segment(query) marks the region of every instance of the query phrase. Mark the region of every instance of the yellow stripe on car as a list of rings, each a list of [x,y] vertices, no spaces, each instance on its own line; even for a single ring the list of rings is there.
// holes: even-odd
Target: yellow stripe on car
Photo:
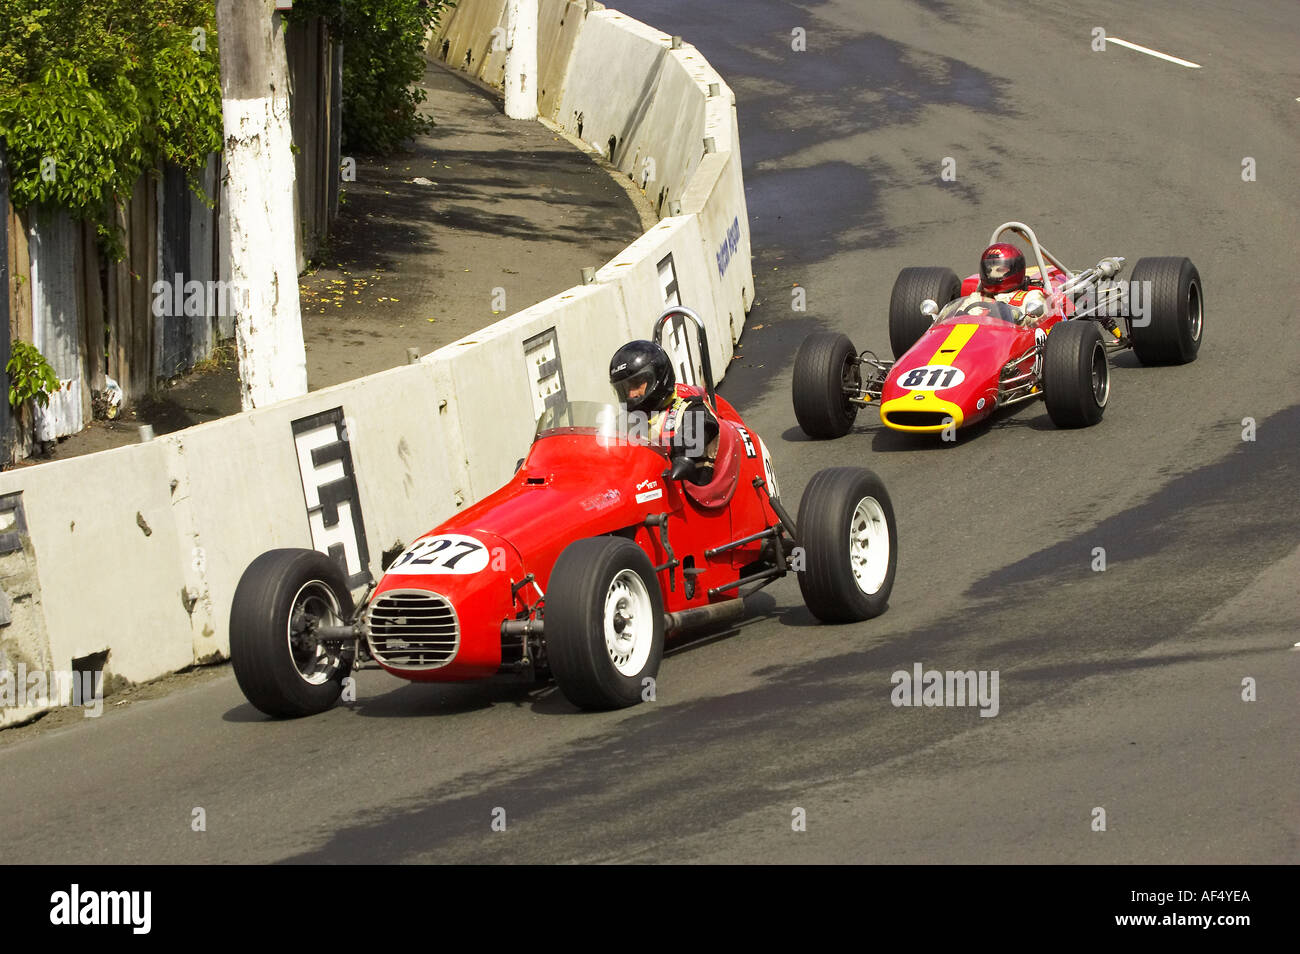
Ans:
[[[949,334],[940,345],[938,349],[928,363],[930,365],[951,365],[964,346],[971,340],[980,325],[974,324],[959,324],[953,326]]]

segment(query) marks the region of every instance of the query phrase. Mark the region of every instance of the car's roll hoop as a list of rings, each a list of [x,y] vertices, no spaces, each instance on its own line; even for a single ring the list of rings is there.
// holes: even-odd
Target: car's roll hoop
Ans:
[[[1054,265],[1067,275],[1067,285],[1076,275],[1054,255],[1041,246],[1032,228],[1023,222],[1010,221],[1002,224],[995,229],[989,241],[990,245],[996,244],[1004,232],[1010,231],[1027,241],[1033,250],[1045,292],[1050,296],[1053,290],[1050,284],[1047,263]]]
[[[654,326],[651,341],[659,342],[664,324],[670,319],[676,317],[688,319],[695,325],[697,334],[697,348],[699,353],[701,373],[703,377],[703,383],[710,406],[715,406],[715,390],[705,324],[695,311],[682,305],[674,305],[668,307],[657,319]]]

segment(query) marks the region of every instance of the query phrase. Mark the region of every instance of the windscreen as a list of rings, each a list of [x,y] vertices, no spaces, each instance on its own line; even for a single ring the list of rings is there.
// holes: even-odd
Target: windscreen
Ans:
[[[624,446],[630,444],[654,447],[652,421],[645,413],[628,412],[623,405],[589,401],[564,401],[547,408],[538,419],[533,442],[557,434],[590,436],[603,446]]]
[[[1001,320],[1016,323],[1016,314],[1012,307],[1005,302],[981,298],[978,294],[957,299],[944,306],[940,311],[937,320],[955,323],[974,320]]]

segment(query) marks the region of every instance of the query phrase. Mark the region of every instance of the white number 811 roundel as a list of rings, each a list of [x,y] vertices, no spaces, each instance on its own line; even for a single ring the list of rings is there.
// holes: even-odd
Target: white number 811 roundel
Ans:
[[[960,369],[947,365],[929,365],[912,369],[900,375],[897,380],[902,388],[912,391],[933,391],[946,389],[961,384],[964,379],[964,374]]]
[[[488,549],[480,542],[469,536],[454,534],[447,534],[419,539],[396,559],[386,570],[386,574],[473,574],[487,568],[489,557]]]

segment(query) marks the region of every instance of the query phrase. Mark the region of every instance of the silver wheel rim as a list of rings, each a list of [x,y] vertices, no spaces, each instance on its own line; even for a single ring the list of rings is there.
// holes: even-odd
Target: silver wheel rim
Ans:
[[[619,572],[611,582],[606,595],[603,616],[605,640],[609,657],[616,670],[624,676],[635,676],[643,670],[650,655],[654,634],[653,610],[648,590],[640,575],[632,570],[626,569]]]
[[[1192,342],[1196,342],[1200,340],[1202,329],[1202,306],[1200,292],[1198,283],[1192,282],[1189,287],[1188,298],[1188,319]]]
[[[1094,346],[1092,356],[1090,377],[1094,399],[1098,407],[1105,407],[1108,400],[1109,390],[1109,369],[1104,346],[1098,341]]]
[[[858,502],[852,518],[849,539],[850,562],[856,585],[865,595],[873,595],[881,589],[888,571],[890,554],[889,528],[883,507],[874,497],[864,497]]]
[[[333,652],[317,641],[304,639],[311,622],[342,623],[338,600],[331,588],[322,581],[312,580],[303,585],[296,594],[292,602],[289,619],[286,624],[286,637],[291,661],[302,680],[310,685],[322,685],[331,679],[345,664],[341,653]]]

